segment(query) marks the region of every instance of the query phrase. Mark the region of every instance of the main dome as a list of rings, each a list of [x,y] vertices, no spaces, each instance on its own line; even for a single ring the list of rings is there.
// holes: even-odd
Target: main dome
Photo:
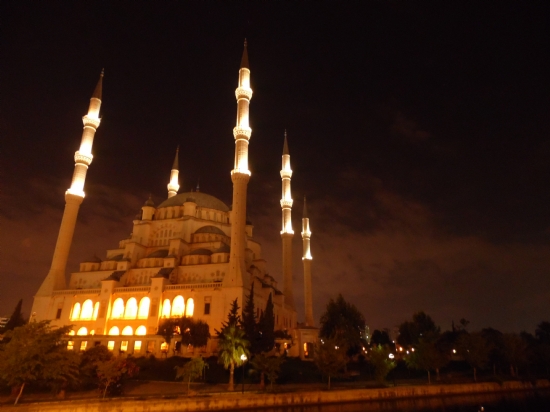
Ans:
[[[215,197],[202,192],[184,192],[170,198],[161,203],[158,208],[170,207],[175,206],[180,206],[188,200],[193,201],[197,204],[197,206],[226,212],[230,210],[228,206],[223,202]]]

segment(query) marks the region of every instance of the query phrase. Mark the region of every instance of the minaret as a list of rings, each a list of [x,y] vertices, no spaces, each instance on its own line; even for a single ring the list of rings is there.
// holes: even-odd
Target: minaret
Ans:
[[[231,177],[233,184],[233,197],[231,217],[231,234],[230,265],[229,272],[224,283],[229,286],[243,286],[244,276],[246,272],[245,258],[246,240],[245,228],[246,224],[247,185],[251,174],[248,168],[248,148],[251,132],[249,125],[249,104],[252,97],[252,90],[250,86],[250,73],[247,50],[247,43],[245,39],[243,53],[239,73],[238,87],[235,92],[237,103],[237,113],[236,126],[233,130],[235,141],[235,153],[234,168],[231,172]]]
[[[64,195],[66,203],[58,236],[50,270],[36,294],[32,312],[36,312],[36,321],[47,315],[39,312],[43,309],[36,298],[50,296],[54,290],[58,290],[66,288],[65,270],[76,224],[79,207],[85,195],[84,186],[87,170],[93,159],[91,151],[95,134],[100,122],[99,114],[102,101],[102,81],[104,73],[102,70],[98,83],[90,100],[88,113],[83,118],[84,125],[80,147],[75,154],[75,167],[71,185]]]
[[[292,226],[291,209],[292,211],[293,200],[291,196],[291,180],[292,172],[290,164],[290,157],[288,147],[286,130],[285,129],[282,159],[282,168],[280,172],[282,180],[282,197],[280,202],[282,210],[282,228],[281,232],[282,244],[282,259],[283,281],[283,291],[285,298],[285,302],[289,307],[294,308],[293,287],[292,264],[292,241],[294,233]]]
[[[311,267],[312,258],[310,250],[310,241],[311,233],[309,225],[309,219],[307,213],[306,199],[304,196],[304,205],[302,223],[302,231],[301,233],[303,241],[303,258],[302,256],[304,275],[304,292],[305,314],[305,322],[306,326],[314,326],[312,295],[312,290]]]
[[[169,184],[167,185],[168,193],[168,199],[176,195],[180,187],[178,179],[179,173],[178,156],[179,158],[179,145],[177,148],[175,157],[171,171]]]

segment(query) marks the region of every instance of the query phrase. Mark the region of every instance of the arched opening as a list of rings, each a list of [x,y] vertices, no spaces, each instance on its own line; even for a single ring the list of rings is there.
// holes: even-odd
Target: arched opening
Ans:
[[[183,296],[179,295],[174,298],[172,306],[171,316],[176,317],[181,317],[184,315],[185,307]]]
[[[112,308],[111,314],[111,318],[122,318],[122,317],[124,313],[124,302],[121,298],[117,298],[114,302]]]
[[[98,316],[99,304],[99,302],[96,302],[94,305],[93,316],[93,320],[96,320]]]
[[[80,316],[81,305],[78,302],[74,304],[71,316],[71,320],[78,320]]]
[[[133,330],[131,326],[126,326],[122,331],[122,333],[121,334],[125,336],[129,336],[133,335]]]
[[[194,308],[194,300],[191,298],[190,297],[187,301],[185,316],[187,317],[191,317],[193,316]]]
[[[114,326],[109,330],[109,335],[116,336],[120,335],[120,331],[118,327]]]
[[[138,308],[136,299],[132,297],[132,298],[128,299],[127,303],[126,304],[124,316],[125,319],[135,319],[137,316]]]
[[[88,299],[83,303],[80,315],[80,319],[83,320],[91,320],[93,315],[93,305],[92,300]]]
[[[171,304],[169,299],[165,299],[163,304],[162,311],[162,317],[168,318],[169,316],[170,318],[171,308]]]
[[[146,297],[142,298],[139,304],[138,317],[140,319],[144,319],[148,318],[150,304],[150,300],[149,297]]]
[[[82,327],[78,330],[77,335],[80,336],[84,336],[88,334],[88,331],[86,327]]]
[[[137,328],[135,334],[141,336],[145,336],[147,334],[146,327],[142,325]]]

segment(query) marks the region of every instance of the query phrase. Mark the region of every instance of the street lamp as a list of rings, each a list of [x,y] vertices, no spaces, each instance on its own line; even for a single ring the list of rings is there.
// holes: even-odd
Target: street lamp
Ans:
[[[244,354],[242,354],[240,358],[243,364],[242,375],[242,394],[244,394],[244,380],[245,376],[244,365],[247,359],[247,356]]]

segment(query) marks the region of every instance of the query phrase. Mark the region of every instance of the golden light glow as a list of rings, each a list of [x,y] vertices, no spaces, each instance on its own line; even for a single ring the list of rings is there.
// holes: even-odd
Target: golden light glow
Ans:
[[[170,318],[171,308],[171,304],[169,299],[165,299],[162,308],[162,317],[168,318],[169,316]]]
[[[126,326],[122,331],[121,335],[125,336],[129,336],[133,335],[133,328],[130,326]]]
[[[124,313],[124,318],[127,319],[135,319],[137,316],[138,308],[137,304],[137,300],[133,297],[127,301]]]
[[[142,325],[143,326],[139,326],[136,330],[135,335],[141,336],[145,336],[147,333],[146,327]]]
[[[115,336],[116,336],[120,335],[120,331],[118,327],[117,326],[113,326],[109,331],[108,335]]]
[[[111,313],[111,318],[115,319],[120,318],[122,318],[124,313],[124,302],[122,298],[118,298],[114,301]]]
[[[93,315],[93,320],[97,320],[99,307],[99,302],[96,302],[94,306]]]
[[[86,327],[82,327],[78,330],[77,335],[79,336],[83,336],[88,335],[88,331]]]
[[[187,301],[186,311],[185,313],[186,317],[191,317],[193,316],[194,308],[194,300],[191,298],[190,297]]]
[[[126,352],[128,349],[128,341],[122,341],[121,344],[120,351],[122,352]]]
[[[82,341],[80,347],[80,351],[85,351],[87,347],[87,343],[89,342],[85,341]]]
[[[71,320],[78,320],[80,316],[81,305],[78,302],[74,304],[71,316]]]
[[[135,341],[134,344],[134,352],[138,352],[140,351],[142,346],[142,342],[140,341]]]
[[[74,341],[68,341],[67,346],[67,350],[74,350]]]
[[[116,341],[108,341],[107,347],[110,351],[114,350],[115,342]]]
[[[171,312],[171,316],[178,316],[180,317],[184,315],[185,307],[183,296],[179,295],[174,298]]]
[[[91,320],[93,316],[93,305],[92,300],[88,299],[83,303],[80,315],[80,320]]]
[[[142,298],[139,305],[138,316],[139,319],[144,319],[148,318],[150,305],[150,299],[149,297],[146,297]]]

